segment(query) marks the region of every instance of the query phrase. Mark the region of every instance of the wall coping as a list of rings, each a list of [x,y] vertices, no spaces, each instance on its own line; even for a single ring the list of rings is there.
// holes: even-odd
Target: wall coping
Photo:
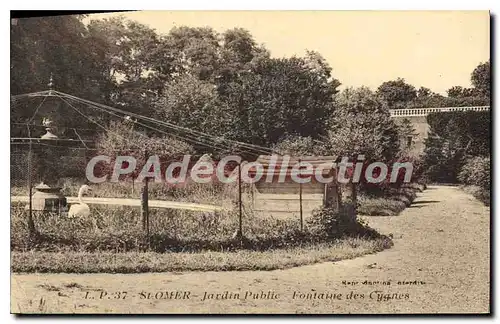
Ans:
[[[426,116],[430,113],[437,112],[441,112],[464,111],[489,111],[491,106],[466,106],[464,107],[451,107],[429,108],[416,108],[394,109],[390,109],[390,113],[391,117],[409,117]]]

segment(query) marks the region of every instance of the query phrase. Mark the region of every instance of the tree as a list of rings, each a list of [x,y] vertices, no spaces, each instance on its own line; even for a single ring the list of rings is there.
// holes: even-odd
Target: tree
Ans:
[[[302,156],[320,156],[326,154],[326,147],[324,141],[315,140],[311,137],[306,137],[289,135],[280,140],[277,144],[273,146],[273,150],[277,152],[281,155]]]
[[[417,98],[422,99],[422,98],[426,98],[430,97],[433,93],[429,88],[424,87],[420,87],[417,92]]]
[[[154,30],[142,24],[125,19],[120,16],[101,20],[92,20],[88,26],[89,33],[92,40],[93,51],[98,54],[101,64],[99,68],[112,85],[106,99],[116,106],[120,106],[132,111],[151,116],[151,102],[159,96],[164,87],[164,83],[170,79],[173,68],[174,56],[163,46],[160,38]]]
[[[187,73],[191,74],[202,80],[209,80],[213,78],[219,67],[220,47],[218,34],[212,28],[206,27],[195,28],[182,26],[183,27],[174,27],[164,39],[165,44],[171,51],[175,59],[174,63],[176,73],[180,74]]]
[[[225,42],[222,47],[221,68],[214,78],[200,79],[199,73],[190,73],[188,68],[166,85],[162,95],[156,101],[155,106],[159,116],[184,127],[218,136],[224,145],[224,139],[229,139],[266,146],[270,146],[276,143],[284,136],[293,134],[317,138],[322,134],[326,134],[326,125],[330,119],[333,97],[340,82],[331,77],[330,69],[318,54],[304,58],[270,59],[267,52],[255,46],[247,34],[240,29],[224,35]]]
[[[471,75],[471,80],[472,84],[478,91],[481,95],[487,97],[489,100],[490,96],[490,83],[491,85],[490,76],[491,69],[490,64],[490,59],[488,61],[480,64],[475,68]]]
[[[463,97],[464,92],[464,88],[460,86],[454,86],[446,91],[448,92],[447,93],[448,97],[453,98],[459,98]]]
[[[405,118],[404,118],[398,126],[399,138],[400,140],[401,150],[400,154],[404,157],[409,155],[411,150],[411,146],[413,145],[413,137],[418,134],[416,134],[416,131],[413,125],[409,119]]]
[[[459,86],[455,86],[447,90],[448,97],[451,98],[463,99],[464,98],[472,97],[477,94],[477,93],[474,88],[466,88]]]
[[[240,28],[235,28],[225,31],[220,37],[222,40],[221,48],[220,67],[218,77],[222,78],[227,81],[231,77],[237,77],[239,73],[246,71],[250,68],[250,63],[256,58],[263,56],[269,57],[268,51],[262,47],[258,47],[252,35],[247,30]]]
[[[81,20],[80,16],[73,15],[61,16],[18,19],[18,23],[11,25],[11,95],[45,90],[49,88],[48,84],[52,76],[54,89],[80,97],[100,102],[104,102],[102,94],[109,92],[108,78],[102,73],[99,53],[93,49],[93,40]],[[42,102],[44,98],[26,98],[14,101],[11,107],[11,121],[25,123],[33,118],[32,122],[40,123],[41,119],[49,114],[53,119],[64,115],[64,126],[71,127],[78,127],[81,120],[80,115],[68,105],[54,97]],[[28,136],[25,128],[21,129],[13,127],[11,136]],[[90,115],[97,116],[98,112],[94,111]]]
[[[220,58],[219,70],[215,79],[218,91],[221,96],[227,95],[229,90],[233,85],[241,82],[237,80],[249,72],[253,71],[262,61],[270,58],[270,52],[262,46],[258,46],[250,33],[246,30],[239,28],[235,28],[225,31],[220,37],[222,40]]]
[[[307,52],[305,57],[274,59],[265,47],[257,44],[249,32],[240,28],[231,29],[219,34],[210,28],[175,27],[166,35],[158,35],[156,31],[144,25],[118,17],[92,21],[85,27],[76,15],[23,20],[10,30],[13,40],[11,69],[16,71],[12,80],[12,94],[45,89],[52,72],[57,89],[86,99],[136,112],[145,116],[165,119],[191,129],[206,132],[218,137],[223,141],[231,139],[267,146],[277,143],[283,136],[294,134],[315,139],[325,134],[333,108],[333,97],[340,83],[332,76],[331,69],[318,52]],[[70,108],[64,126],[70,127],[82,122],[82,116]],[[31,116],[26,114],[14,118],[25,120]],[[110,119],[98,118],[106,127]]]
[[[162,170],[162,174],[165,174],[165,168],[168,163],[174,160],[178,160],[181,155],[188,154],[192,154],[194,151],[191,145],[183,141],[167,136],[150,136],[146,135],[145,130],[134,124],[133,120],[123,120],[119,121],[112,121],[107,132],[101,133],[97,141],[98,155],[104,155],[113,158],[120,156],[131,156],[135,158],[137,162],[137,166],[134,172],[130,175],[135,178],[142,169],[146,162],[146,157],[157,155],[161,164]],[[100,171],[108,174],[112,171],[113,163],[97,165]],[[148,154],[146,156],[146,149]]]
[[[388,162],[396,159],[399,151],[399,138],[398,127],[390,116],[389,111],[380,98],[367,87],[361,87],[356,89],[348,88],[336,95],[334,105],[335,109],[333,112],[327,138],[327,149],[332,155],[342,159],[347,158],[352,163],[356,163],[360,155],[364,156],[363,169],[371,162]],[[374,192],[380,192],[379,184],[367,184],[363,176],[358,183],[352,178],[354,170],[352,167],[346,170],[346,177],[352,181],[342,190],[346,192],[346,199],[342,206],[348,214],[356,215],[357,195],[358,188],[365,191]],[[365,174],[364,169],[361,174]]]
[[[232,110],[235,118],[230,128],[234,131],[233,136],[239,140],[266,146],[272,145],[284,136],[294,134],[316,138],[326,133],[326,127],[330,119],[333,108],[333,101],[332,97],[337,91],[336,89],[340,83],[322,70],[311,67],[308,60],[301,58],[294,57],[286,59],[261,58],[248,70],[226,84],[220,92],[221,98]]]
[[[18,19],[18,23],[11,26],[11,94],[18,94],[46,90],[51,74],[58,90],[81,96],[88,95],[93,89],[95,85],[94,80],[99,77],[93,69],[94,58],[87,42],[87,31],[79,16],[69,15],[65,16],[42,17]]]
[[[378,87],[377,91],[377,95],[385,102],[389,109],[395,109],[406,108],[410,102],[414,100],[417,96],[417,92],[414,86],[407,84],[403,78],[399,78],[392,81],[388,81],[383,83]]]
[[[468,158],[476,156],[487,156],[490,151],[490,116],[489,112],[465,111],[467,112],[460,112],[432,113],[427,116],[427,121],[430,128],[428,138],[426,139],[423,160],[429,179],[433,181],[448,182],[456,182],[458,174],[462,166]]]
[[[181,75],[168,84],[167,84],[162,96],[154,103],[156,117],[174,124],[194,130],[197,130],[215,136],[230,138],[232,119],[238,117],[219,99],[216,86],[208,81],[200,80],[195,76],[191,75]],[[214,146],[227,147],[227,142],[215,143],[213,139],[200,138],[190,135],[189,137],[194,146],[205,152],[213,152],[210,148]],[[195,142],[199,142],[197,146]]]
[[[471,82],[473,86],[472,88],[466,88],[459,86],[455,86],[447,90],[448,95],[447,106],[462,106],[485,105],[489,105],[490,91],[490,61],[478,65],[471,74]]]
[[[380,161],[384,162],[389,161],[397,157],[399,150],[399,138],[398,127],[390,116],[389,111],[386,109],[381,101],[372,91],[365,87],[354,89],[349,87],[336,96],[335,101],[335,109],[332,116],[331,123],[328,134],[328,146],[333,155],[351,157],[355,158],[359,154],[365,155],[365,159],[369,161]]]

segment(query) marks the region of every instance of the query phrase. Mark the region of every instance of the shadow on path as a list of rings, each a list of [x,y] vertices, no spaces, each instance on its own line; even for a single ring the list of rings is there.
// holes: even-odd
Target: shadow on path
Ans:
[[[425,204],[438,203],[442,201],[432,200],[421,200],[419,201],[414,201],[413,200],[412,205]]]

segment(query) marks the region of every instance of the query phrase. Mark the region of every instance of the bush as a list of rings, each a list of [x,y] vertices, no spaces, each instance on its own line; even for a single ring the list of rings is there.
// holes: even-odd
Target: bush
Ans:
[[[474,157],[467,160],[460,172],[458,177],[461,182],[466,185],[466,191],[472,194],[476,198],[488,206],[490,205],[490,191],[491,183],[490,156],[486,157]]]
[[[381,237],[381,235],[373,229],[367,226],[365,222],[352,217],[346,208],[342,208],[338,211],[333,208],[321,208],[313,212],[312,217],[307,220],[306,223],[307,231],[314,237],[320,237],[339,238],[345,236],[357,236],[375,238]]]
[[[112,121],[109,126],[109,131],[100,134],[97,140],[97,150],[96,155],[104,155],[111,158],[112,163],[106,163],[100,162],[95,165],[94,169],[94,173],[103,175],[112,173],[114,165],[114,160],[119,156],[131,156],[136,159],[137,165],[134,171],[126,175],[121,175],[120,179],[132,178],[136,178],[146,163],[146,157],[158,156],[160,162],[160,166],[163,174],[170,162],[178,161],[183,154],[193,154],[194,148],[189,144],[171,137],[156,137],[147,135],[131,120],[124,120],[122,121]],[[128,166],[128,162],[124,162],[122,167]]]
[[[459,173],[466,161],[466,156],[485,156],[489,154],[490,148],[490,120],[491,116],[490,112],[464,111],[457,111],[453,112],[432,113],[427,116],[427,121],[430,127],[429,134],[425,142],[425,148],[423,158],[423,163],[426,171],[425,175],[429,181],[435,182],[452,183],[459,181]]]
[[[487,206],[490,206],[490,190],[486,190],[480,187],[476,186],[465,186],[463,189],[468,193],[475,197],[478,200],[482,202]]]
[[[388,191],[398,190],[400,188],[408,187],[411,185],[417,185],[417,181],[421,181],[423,171],[422,167],[422,163],[420,159],[416,157],[403,156],[386,163],[388,167],[387,174],[383,181],[376,183],[370,183],[366,177],[362,176],[358,185],[357,188],[360,194],[365,194],[370,196],[383,197],[387,196]],[[375,161],[365,161],[361,170],[361,175],[365,175],[368,166]],[[373,178],[379,178],[381,169],[377,168],[372,173]],[[347,168],[347,173],[350,177],[353,173],[355,168]],[[412,170],[408,170],[404,167],[407,162],[412,166]],[[397,171],[394,181],[392,181],[393,173]],[[410,183],[405,181],[407,177],[407,171]]]
[[[293,155],[297,156],[306,155],[326,155],[327,151],[324,143],[316,140],[309,136],[308,137],[288,135],[281,139],[272,149],[282,155]]]
[[[490,190],[490,156],[486,157],[475,157],[467,160],[463,167],[462,167],[458,177],[459,181],[467,185],[477,186],[482,188],[486,190]]]
[[[414,183],[407,184],[403,187],[399,188],[389,188],[385,190],[377,196],[363,194],[359,196],[358,205],[358,213],[362,215],[373,216],[393,216],[397,215],[407,207],[409,207],[416,197],[416,191],[422,191],[425,189],[425,185]]]
[[[393,216],[398,214],[407,207],[406,203],[395,199],[385,198],[372,198],[360,197],[359,206],[358,210],[360,214],[370,216]]]

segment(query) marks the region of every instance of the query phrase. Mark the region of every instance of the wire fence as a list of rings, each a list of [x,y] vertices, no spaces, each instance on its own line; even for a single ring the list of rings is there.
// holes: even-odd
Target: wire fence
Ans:
[[[100,153],[94,149],[71,148],[54,145],[54,141],[40,141],[30,143],[11,143],[11,194],[13,198],[12,208],[28,213],[34,213],[35,223],[38,231],[51,230],[44,227],[42,214],[52,214],[62,220],[67,219],[72,205],[78,204],[79,189],[86,184],[92,188],[92,192],[82,198],[83,202],[88,205],[95,223],[89,223],[89,230],[102,229],[108,230],[130,228],[141,228],[147,236],[156,234],[169,229],[170,235],[179,235],[183,232],[192,232],[198,229],[200,233],[205,233],[208,227],[214,226],[223,220],[228,225],[226,229],[240,236],[244,214],[251,214],[251,186],[244,184],[238,188],[238,182],[225,184],[220,182],[197,183],[188,178],[178,183],[157,182],[149,177],[142,181],[137,180],[138,172],[120,177],[117,182],[109,181],[113,171],[113,165],[107,169],[108,181],[101,183],[92,183],[87,179],[86,170],[89,161]],[[61,189],[61,194],[67,198],[67,207],[56,211],[48,209],[42,210],[35,205],[32,210],[28,210],[28,201],[44,197],[37,197],[37,187],[42,184]],[[179,219],[184,219],[181,227]]]
[[[33,205],[34,226],[37,233],[51,233],[57,229],[58,235],[66,236],[80,234],[74,240],[79,242],[90,233],[106,232],[115,237],[119,233],[139,233],[146,236],[148,241],[160,237],[169,237],[171,250],[180,247],[187,242],[199,242],[194,244],[214,244],[221,241],[241,240],[248,237],[279,237],[286,233],[304,230],[304,225],[314,208],[321,205],[323,195],[318,187],[288,184],[262,187],[241,181],[240,168],[236,165],[227,171],[237,175],[235,182],[224,183],[214,178],[205,183],[198,183],[188,176],[184,182],[169,184],[164,181],[158,182],[153,178],[137,181],[137,174],[120,178],[118,182],[90,183],[86,176],[87,163],[100,152],[93,150],[46,145],[46,141],[39,141],[31,145],[21,144],[11,144],[11,193],[13,197],[13,207],[20,217],[26,217],[30,188],[32,193],[32,199],[36,198],[38,185],[42,183],[61,188],[61,194],[67,199],[68,207],[57,212],[37,209],[38,204]],[[78,192],[83,184],[90,184],[92,192],[82,198],[83,203],[88,205],[91,215],[86,218],[70,218],[68,214],[71,206],[79,203]],[[126,242],[126,238],[119,239]]]
[[[90,159],[102,153],[96,147],[97,134],[108,134],[134,147],[116,149],[116,155],[125,151],[143,159],[142,164],[147,158],[148,142],[139,142],[137,138],[150,139],[148,131],[168,137],[173,137],[190,144],[221,153],[230,153],[255,157],[272,154],[272,150],[256,145],[215,137],[205,133],[96,103],[55,91],[36,93],[37,97],[43,98],[37,105],[33,115],[23,123],[13,122],[11,139],[11,192],[15,214],[21,223],[28,212],[28,221],[37,233],[51,233],[55,231],[69,241],[83,242],[88,233],[105,232],[116,238],[117,233],[127,233],[128,237],[121,237],[113,242],[120,244],[136,238],[137,231],[146,236],[148,242],[156,237],[169,238],[172,242],[169,246],[184,246],[182,242],[216,242],[247,237],[284,237],[283,233],[303,231],[306,217],[311,215],[313,208],[322,206],[324,196],[323,187],[317,185],[313,188],[291,183],[282,186],[258,188],[255,184],[242,182],[241,165],[233,164],[227,172],[236,174],[236,181],[225,183],[213,178],[209,181],[195,182],[190,177],[177,183],[170,183],[163,177],[159,182],[152,178],[138,179],[138,171],[122,176],[115,182],[90,183],[86,173]],[[48,98],[59,100],[75,112],[81,123],[81,127],[70,127],[58,114],[58,137],[51,135],[52,125],[48,123],[37,124],[35,117]],[[33,204],[33,200],[48,198],[36,187],[43,183],[53,188],[61,188],[60,195],[67,198],[67,205],[56,213],[47,212],[43,204]],[[114,132],[108,127],[109,121],[106,116],[131,122],[144,130],[129,137]],[[73,205],[86,204],[92,216],[85,218],[71,218]],[[84,184],[89,184],[92,189],[90,196],[80,197],[81,189]],[[108,178],[117,167],[111,160],[107,168]],[[93,233],[91,242],[86,242],[86,250],[99,236]],[[283,197],[272,197],[284,192]],[[79,238],[70,238],[78,232]],[[138,165],[135,170],[141,170],[142,165]],[[161,174],[165,173],[165,168],[161,168]],[[201,157],[196,155],[194,162]]]
[[[17,188],[28,188],[30,178],[33,185],[46,181],[55,182],[54,184],[60,185],[60,179],[69,178],[79,179],[84,182],[85,176],[85,168],[92,155],[91,151],[80,149],[59,147],[51,144],[39,143],[23,143],[21,144],[11,144],[11,186]]]

